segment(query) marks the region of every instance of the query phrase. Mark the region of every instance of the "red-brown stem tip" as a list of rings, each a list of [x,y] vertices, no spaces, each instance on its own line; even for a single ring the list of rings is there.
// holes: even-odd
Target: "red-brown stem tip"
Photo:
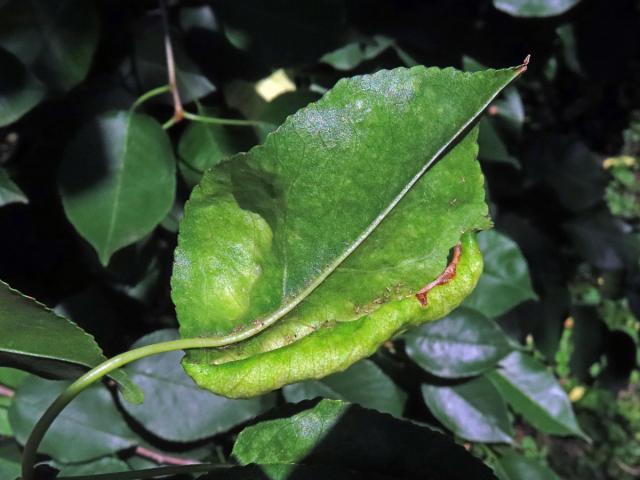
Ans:
[[[516,67],[516,71],[518,75],[520,75],[524,73],[527,69],[530,61],[531,56],[529,53],[525,58],[520,66]]]

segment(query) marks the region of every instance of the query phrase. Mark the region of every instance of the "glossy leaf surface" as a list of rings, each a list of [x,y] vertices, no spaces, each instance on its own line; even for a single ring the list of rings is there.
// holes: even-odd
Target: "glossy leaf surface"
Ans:
[[[423,309],[413,296],[423,285],[437,277],[445,267],[449,250],[460,240],[462,233],[489,227],[481,174],[476,161],[475,133],[466,137],[425,175],[427,168],[459,138],[492,98],[522,70],[517,68],[473,74],[418,67],[392,70],[341,81],[324,98],[293,115],[261,145],[210,170],[193,192],[181,224],[172,285],[182,336],[221,335],[268,326],[286,315],[285,319],[253,339],[220,352],[189,352],[186,369],[202,386],[231,396],[247,396],[294,381],[325,376],[371,354],[380,343],[408,325],[440,317],[459,303],[473,287],[480,265],[472,240],[468,240],[456,280],[439,289],[442,299]],[[348,354],[346,342],[351,335],[356,347]],[[335,345],[334,355],[321,355],[329,344]],[[255,355],[267,351],[272,354],[272,362]],[[225,362],[227,373],[212,365]],[[238,372],[253,370],[249,377]],[[299,347],[293,350],[281,348],[287,345]]]
[[[515,242],[506,236],[496,231],[489,231],[478,234],[478,241],[484,257],[485,267],[476,289],[464,302],[465,306],[476,310],[491,318],[501,315],[525,300],[537,298],[532,286],[527,263],[518,246]]]
[[[506,355],[511,351],[508,339],[497,324],[477,311],[464,307],[460,307],[443,319],[422,326],[409,332],[406,337],[406,352],[420,366],[436,376],[447,378],[454,378],[477,375],[492,368]]]
[[[291,417],[263,422],[245,429],[239,436],[234,446],[233,455],[243,465],[251,463],[262,464],[269,478],[286,478],[296,470],[296,466],[325,467],[355,472],[362,478],[368,474],[408,479],[423,478],[428,471],[433,478],[462,479],[489,479],[493,477],[489,469],[450,439],[426,427],[396,419],[391,416],[335,400],[323,400],[311,409],[305,410]],[[267,464],[290,464],[283,470],[280,466],[274,473]]]
[[[546,433],[558,435],[576,435],[584,438],[585,436],[577,422],[568,397],[553,375],[545,367],[532,357],[519,352],[514,352],[504,359],[496,370],[487,375],[498,389],[507,402],[532,425],[536,428]]]
[[[142,238],[153,230],[164,218],[171,208],[175,194],[175,163],[169,138],[157,121],[146,115],[121,111],[113,111],[98,116],[78,132],[68,149],[60,170],[59,186],[66,214],[80,234],[95,248],[102,263],[106,265],[114,252]]]
[[[233,400],[217,396],[199,388],[180,366],[181,352],[170,352],[142,359],[124,368],[130,377],[145,392],[145,403],[140,405],[123,404],[124,409],[145,428],[156,435],[169,441],[188,442],[202,439],[226,431],[235,426],[251,419],[273,406],[274,402],[273,395],[246,400]],[[178,333],[174,330],[160,330],[146,336],[134,344],[132,348],[160,342],[178,339]]]
[[[439,386],[423,384],[422,389],[423,398],[430,410],[436,418],[456,435],[470,441],[499,443],[512,443],[513,432],[506,405],[498,391],[489,380],[482,376],[454,386]]]
[[[283,392],[285,399],[290,402],[299,402],[306,399],[313,399],[317,397],[339,400],[344,400],[368,408],[391,414],[398,417],[402,415],[406,401],[407,396],[376,364],[369,360],[363,360],[356,363],[343,372],[336,373],[320,380],[314,380],[284,386]]]

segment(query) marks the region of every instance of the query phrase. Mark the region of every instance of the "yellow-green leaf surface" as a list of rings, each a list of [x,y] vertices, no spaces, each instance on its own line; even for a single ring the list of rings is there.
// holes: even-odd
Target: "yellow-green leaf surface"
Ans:
[[[184,337],[214,336],[262,330],[257,336],[223,350],[190,351],[184,363],[188,373],[203,387],[227,396],[248,397],[289,383],[337,372],[373,352],[381,343],[411,325],[441,317],[457,305],[472,290],[483,265],[473,234],[463,234],[491,226],[484,198],[483,178],[477,160],[476,132],[466,133],[491,100],[522,71],[523,67],[472,73],[415,66],[342,80],[320,100],[294,114],[261,145],[244,154],[237,155],[209,170],[191,195],[182,221],[172,280],[173,297]],[[446,266],[449,250],[462,239],[462,253],[455,280],[431,291],[427,308],[413,296],[422,286],[436,278]]]

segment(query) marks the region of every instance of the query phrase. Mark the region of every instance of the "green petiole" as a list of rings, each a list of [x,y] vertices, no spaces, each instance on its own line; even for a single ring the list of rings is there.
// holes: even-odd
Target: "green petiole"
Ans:
[[[209,338],[199,338],[183,339],[149,345],[125,352],[109,359],[86,373],[73,382],[49,407],[35,425],[25,445],[22,460],[22,480],[34,480],[34,468],[38,447],[52,423],[66,406],[85,389],[111,372],[132,362],[146,357],[172,351],[205,348],[212,348],[226,346],[246,339],[260,332],[264,328],[258,325],[250,329],[223,337]]]

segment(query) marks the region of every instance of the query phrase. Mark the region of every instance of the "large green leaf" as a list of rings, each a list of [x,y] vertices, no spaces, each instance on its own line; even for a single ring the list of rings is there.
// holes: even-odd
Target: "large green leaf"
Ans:
[[[273,395],[246,400],[233,400],[213,395],[199,388],[180,366],[181,352],[170,352],[140,360],[125,368],[132,380],[142,388],[145,394],[145,403],[140,405],[123,404],[124,409],[143,426],[152,433],[166,440],[184,442],[199,440],[225,431],[260,414],[274,405]],[[178,339],[178,333],[174,330],[160,330],[144,337],[135,343],[133,347],[140,347],[149,344]]]
[[[43,86],[13,54],[0,47],[0,71],[2,71],[0,78],[0,128],[13,123],[38,104],[43,98],[45,94]],[[2,182],[0,179],[0,201],[2,200],[3,192]]]
[[[460,307],[445,318],[433,323],[426,324],[408,333],[406,337],[406,352],[418,365],[435,375],[446,378],[454,378],[476,375],[492,368],[506,355],[511,351],[508,339],[497,324],[480,313],[465,307]]]
[[[39,79],[53,90],[64,91],[68,90],[84,79],[90,68],[93,55],[97,45],[99,27],[97,14],[94,2],[89,0],[62,0],[55,2],[44,0],[32,0],[30,1],[11,1],[0,10],[0,45],[10,51],[31,69]]]
[[[506,405],[499,393],[489,380],[482,376],[454,386],[441,386],[422,384],[422,396],[433,415],[456,435],[470,441],[511,443],[513,435],[513,430]]]
[[[185,207],[172,280],[173,295],[183,336],[218,336],[284,320],[243,344],[220,351],[190,352],[184,366],[203,387],[231,396],[248,396],[296,381],[325,376],[373,353],[379,344],[410,325],[441,317],[458,304],[472,289],[482,264],[471,235],[464,236],[463,254],[454,280],[432,291],[430,305],[423,308],[414,296],[421,287],[438,276],[445,267],[449,250],[461,239],[461,233],[488,227],[482,176],[476,161],[475,133],[466,136],[433,168],[428,168],[461,138],[489,102],[523,70],[519,68],[470,74],[461,71],[417,68],[381,72],[341,81],[320,100],[292,116],[260,145],[209,170]]]
[[[425,478],[425,473],[431,478],[445,478],[451,480],[472,478],[476,480],[493,478],[488,468],[447,437],[423,426],[336,400],[323,400],[311,409],[305,410],[291,417],[263,422],[245,429],[238,437],[233,449],[233,455],[243,465],[252,463],[261,464],[267,478],[274,479],[290,478],[297,466],[334,468],[339,472],[350,471],[358,474],[357,478],[366,478],[371,473],[401,479]],[[280,465],[273,469],[267,464],[289,464],[285,467]]]
[[[519,352],[513,352],[501,362],[500,367],[487,375],[510,405],[532,425],[536,428],[546,433],[558,435],[574,435],[586,438],[577,422],[568,397],[553,375],[545,367],[532,357]]]
[[[578,4],[582,0],[493,0],[494,5],[497,9],[516,17],[548,17],[562,14]]]
[[[28,199],[16,184],[10,178],[6,169],[0,167],[0,207],[13,203],[28,203]]]
[[[74,323],[57,315],[43,305],[11,288],[0,280],[0,357],[0,365],[14,367],[49,377],[58,378],[75,378],[106,360],[95,340]],[[138,388],[120,370],[111,374],[120,384],[128,400],[138,403],[142,398]]]
[[[506,236],[496,231],[489,231],[478,234],[478,242],[484,256],[485,267],[476,289],[464,302],[465,306],[476,310],[491,318],[501,315],[525,300],[537,298],[532,286],[527,263],[518,246],[515,242]]]
[[[407,395],[395,385],[393,381],[374,363],[368,360],[363,360],[356,363],[343,372],[336,373],[319,380],[303,382],[285,386],[283,392],[285,399],[290,402],[299,402],[306,399],[312,399],[318,397],[348,401],[359,404],[364,407],[391,414],[400,417],[403,412]]]
[[[135,433],[131,431],[117,409],[109,391],[100,384],[89,388],[80,395],[58,416],[40,445],[39,452],[47,454],[64,463],[73,463],[89,461],[137,445],[140,440]],[[58,395],[68,386],[68,382],[52,381],[32,377],[23,383],[18,389],[9,412],[9,418],[16,438],[20,443],[24,444],[37,421]]]
[[[170,140],[157,121],[146,115],[121,111],[112,111],[96,117],[77,133],[66,153],[59,175],[59,186],[66,214],[78,231],[96,250],[102,263],[106,265],[114,252],[121,248],[139,240],[149,233],[161,222],[172,207],[175,194],[175,164]]]

